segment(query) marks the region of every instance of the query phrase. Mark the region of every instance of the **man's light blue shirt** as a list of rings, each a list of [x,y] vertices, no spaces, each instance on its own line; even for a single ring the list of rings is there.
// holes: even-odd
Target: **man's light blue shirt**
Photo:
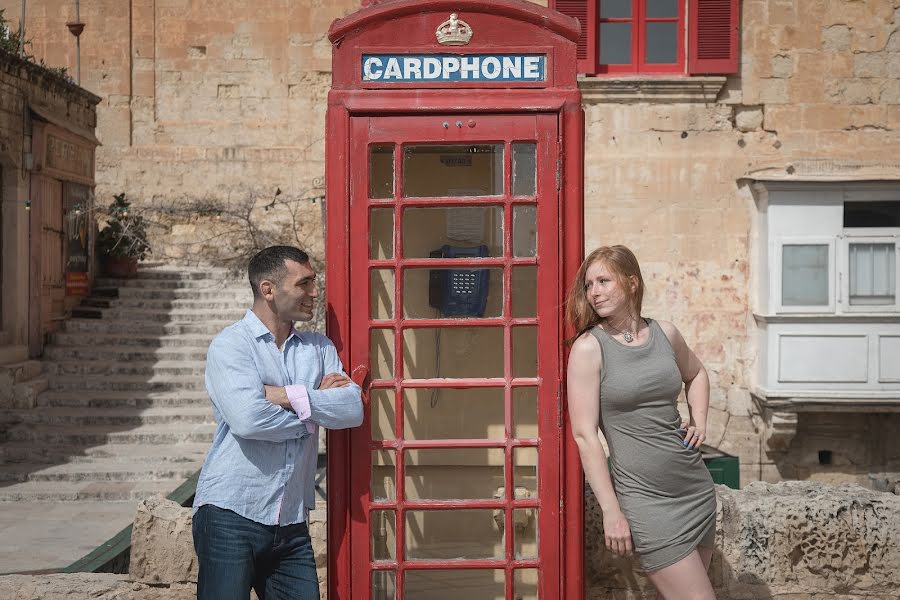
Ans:
[[[356,384],[324,390],[317,389],[324,375],[334,372],[345,374],[332,341],[318,333],[293,331],[279,351],[274,336],[252,311],[248,310],[244,318],[219,333],[210,345],[207,357],[205,381],[217,424],[212,446],[203,465],[194,502],[194,511],[202,505],[211,504],[265,525],[286,525],[305,521],[315,502],[315,476],[318,448],[318,424],[331,430],[361,425],[363,418],[360,389]],[[293,405],[298,391],[310,408],[305,419],[266,400],[264,385],[286,386]]]

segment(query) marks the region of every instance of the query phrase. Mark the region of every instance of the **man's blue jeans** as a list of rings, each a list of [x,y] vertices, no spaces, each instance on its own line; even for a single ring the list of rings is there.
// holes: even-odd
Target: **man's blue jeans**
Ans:
[[[264,525],[245,518],[231,511],[211,505],[204,505],[194,514],[192,532],[199,565],[197,600],[248,600],[251,587],[255,590],[260,600],[320,600],[313,550],[307,524],[303,523],[283,526]]]

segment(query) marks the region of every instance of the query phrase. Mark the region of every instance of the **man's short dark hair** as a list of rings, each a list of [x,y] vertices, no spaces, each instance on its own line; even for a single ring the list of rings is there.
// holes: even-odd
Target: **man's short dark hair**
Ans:
[[[248,267],[248,276],[255,300],[261,296],[259,285],[264,280],[269,280],[278,285],[284,278],[287,272],[287,262],[292,261],[302,264],[309,264],[309,256],[303,251],[298,248],[290,246],[271,246],[259,252],[251,258]]]

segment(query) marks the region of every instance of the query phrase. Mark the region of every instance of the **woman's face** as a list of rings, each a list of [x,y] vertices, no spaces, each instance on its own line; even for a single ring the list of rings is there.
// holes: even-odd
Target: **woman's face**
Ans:
[[[615,315],[631,313],[631,295],[634,290],[625,290],[619,283],[618,279],[603,261],[595,261],[588,268],[585,275],[585,291],[587,299],[600,318],[607,318]]]

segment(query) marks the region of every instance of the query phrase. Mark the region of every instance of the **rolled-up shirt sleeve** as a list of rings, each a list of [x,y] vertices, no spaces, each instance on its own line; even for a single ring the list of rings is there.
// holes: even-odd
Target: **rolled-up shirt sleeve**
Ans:
[[[310,421],[311,411],[309,396],[305,386],[301,384],[285,385],[285,391],[288,399],[294,411],[301,421],[305,422],[307,430],[311,434],[316,432],[316,424]]]
[[[240,345],[221,335],[211,342],[207,357],[205,380],[210,398],[233,434],[241,438],[271,441],[281,441],[306,437],[310,433],[304,422],[295,414],[271,403],[265,397],[264,386],[251,354],[241,349]]]

